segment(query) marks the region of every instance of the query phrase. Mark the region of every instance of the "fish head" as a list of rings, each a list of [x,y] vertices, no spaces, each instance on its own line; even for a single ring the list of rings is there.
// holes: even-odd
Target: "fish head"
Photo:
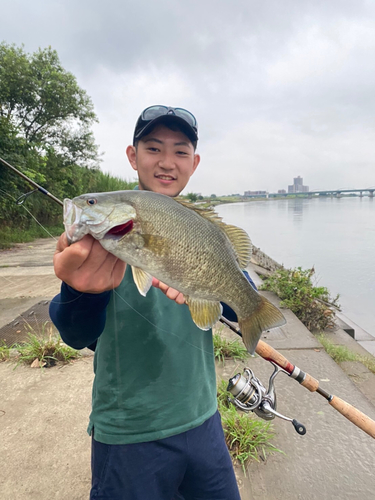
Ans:
[[[70,199],[64,199],[64,224],[67,237],[69,243],[73,243],[82,239],[84,235],[91,234],[96,240],[109,239],[119,240],[133,229],[136,213],[134,207],[115,192],[113,193],[93,193],[86,194]]]

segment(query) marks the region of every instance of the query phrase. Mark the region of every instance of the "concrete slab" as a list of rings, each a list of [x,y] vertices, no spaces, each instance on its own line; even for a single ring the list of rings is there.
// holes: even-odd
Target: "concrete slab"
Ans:
[[[375,337],[362,328],[341,312],[337,312],[337,316],[343,321],[350,327],[354,330],[354,339],[358,341],[363,341],[374,340],[375,342]]]
[[[301,349],[320,348],[321,345],[314,336],[290,310],[280,308],[280,300],[274,293],[265,291],[259,292],[268,299],[272,303],[281,310],[287,322],[284,326],[263,333],[262,338],[276,349]]]
[[[346,332],[339,328],[338,328],[333,331],[325,331],[324,334],[329,341],[335,345],[343,345],[353,352],[358,354],[362,356],[369,356],[370,353],[361,345],[361,342],[358,342],[351,337]]]
[[[20,267],[49,266],[53,265],[53,257],[56,246],[56,239],[51,237],[45,239],[41,238],[29,243],[16,244],[12,249],[0,251],[0,268],[22,266]]]
[[[375,406],[375,374],[373,373],[365,366],[361,362],[355,361],[346,361],[340,363],[340,366],[348,377],[350,378],[355,385],[367,398]]]
[[[358,341],[358,345],[359,344],[369,353],[373,356],[375,356],[375,340],[371,341]]]
[[[4,500],[71,499],[80,500],[87,499],[89,495],[91,476],[90,467],[90,439],[86,432],[86,427],[91,406],[91,387],[93,378],[92,357],[87,357],[73,364],[43,370],[20,366],[14,369],[14,364],[0,363],[1,396],[0,402],[1,481],[0,486],[0,498]]]
[[[35,304],[36,301],[34,297],[30,298],[8,298],[0,300],[0,328],[1,328],[12,321],[15,318]]]

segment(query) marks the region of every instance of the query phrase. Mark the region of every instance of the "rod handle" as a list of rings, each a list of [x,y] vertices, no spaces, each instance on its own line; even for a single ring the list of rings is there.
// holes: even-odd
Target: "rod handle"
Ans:
[[[375,439],[375,421],[348,403],[336,396],[332,396],[332,400],[328,402],[332,406],[340,413],[362,430]]]
[[[263,341],[259,339],[255,352],[265,360],[273,362],[287,371],[290,375],[295,367],[281,354],[269,345]]]
[[[281,353],[277,351],[269,345],[261,340],[259,340],[258,344],[255,351],[259,355],[266,360],[273,362],[283,369],[290,375],[293,373],[295,366],[286,359]],[[307,373],[304,373],[304,380],[299,383],[303,386],[312,392],[314,392],[318,389],[319,385],[318,379],[317,380]]]

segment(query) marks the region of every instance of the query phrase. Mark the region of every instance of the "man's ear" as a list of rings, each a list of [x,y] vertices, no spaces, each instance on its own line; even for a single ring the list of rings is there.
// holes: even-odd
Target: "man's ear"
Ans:
[[[136,154],[136,150],[135,146],[129,145],[126,150],[126,154],[131,165],[133,169],[137,171]]]
[[[199,154],[195,154],[194,157],[193,170],[191,176],[194,173],[197,167],[200,162],[200,156]]]

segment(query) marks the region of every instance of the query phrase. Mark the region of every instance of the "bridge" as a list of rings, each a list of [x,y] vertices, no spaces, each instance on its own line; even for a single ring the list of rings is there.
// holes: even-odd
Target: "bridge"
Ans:
[[[370,188],[350,189],[342,189],[324,190],[310,191],[306,192],[284,193],[268,193],[269,198],[277,197],[300,196],[306,197],[321,196],[328,196],[340,198],[344,194],[354,194],[359,193],[360,198],[364,196],[363,192],[364,193],[369,193],[367,194],[370,198],[374,198],[375,186]]]

